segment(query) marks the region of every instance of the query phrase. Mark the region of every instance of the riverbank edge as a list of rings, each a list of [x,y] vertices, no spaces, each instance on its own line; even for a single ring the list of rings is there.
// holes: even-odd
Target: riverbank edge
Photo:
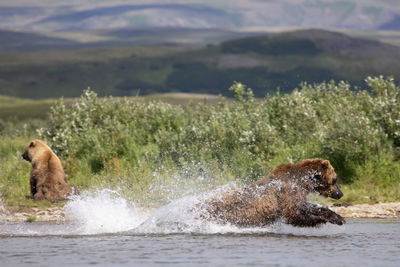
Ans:
[[[61,223],[73,220],[68,215],[64,207],[34,208],[4,207],[0,207],[0,223],[11,222],[54,222]],[[342,216],[346,218],[367,218],[396,219],[400,219],[400,202],[394,202],[390,203],[364,204],[359,204],[336,206],[329,206],[329,208]]]

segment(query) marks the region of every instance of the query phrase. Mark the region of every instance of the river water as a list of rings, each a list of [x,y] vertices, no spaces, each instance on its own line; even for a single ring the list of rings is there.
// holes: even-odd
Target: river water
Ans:
[[[278,223],[265,228],[252,228],[242,229],[228,225],[220,225],[194,219],[184,208],[193,204],[194,198],[188,197],[175,201],[152,214],[128,204],[123,198],[112,196],[111,191],[104,191],[94,196],[79,197],[67,203],[66,210],[72,221],[60,223],[10,223],[0,224],[0,266],[168,266],[263,266],[267,265],[300,266],[400,266],[400,220],[348,220],[344,226],[328,224],[318,228],[300,228]]]

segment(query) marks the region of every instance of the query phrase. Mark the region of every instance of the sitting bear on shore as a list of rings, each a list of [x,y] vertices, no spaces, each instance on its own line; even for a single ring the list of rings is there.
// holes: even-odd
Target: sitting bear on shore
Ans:
[[[308,203],[306,198],[309,193],[314,192],[326,197],[337,199],[341,198],[343,195],[337,184],[336,174],[329,161],[317,158],[304,160],[295,164],[282,164],[277,167],[263,179],[259,180],[240,189],[233,189],[218,196],[210,199],[201,205],[203,211],[201,216],[206,219],[216,221],[220,223],[229,223],[241,227],[260,227],[268,225],[278,220],[282,220],[286,223],[296,226],[305,227],[314,227],[329,222],[335,224],[342,225],[346,221],[342,217],[326,207],[320,207],[314,204]]]
[[[77,188],[73,185],[67,183],[66,177],[59,159],[53,151],[47,146],[45,142],[38,140],[33,140],[26,145],[25,151],[22,155],[22,158],[32,163],[32,167],[30,175],[30,180],[31,196],[36,200],[48,200],[52,202],[55,202],[68,199],[67,197],[74,194],[78,194]]]

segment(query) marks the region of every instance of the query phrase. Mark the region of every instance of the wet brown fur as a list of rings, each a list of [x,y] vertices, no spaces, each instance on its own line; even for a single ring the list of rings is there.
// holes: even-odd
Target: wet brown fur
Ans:
[[[46,143],[40,140],[33,140],[26,145],[25,151],[22,155],[23,158],[31,163],[32,167],[30,175],[30,180],[31,196],[36,200],[47,200],[53,202],[64,200],[69,196],[73,194],[78,194],[77,188],[73,185],[67,183],[66,175],[65,174],[60,161],[56,154],[46,145]]]
[[[339,215],[325,207],[319,207],[313,204],[307,202],[306,197],[311,192],[315,192],[327,197],[332,197],[338,199],[343,195],[336,183],[336,175],[329,161],[321,159],[308,159],[294,164],[287,163],[278,166],[264,178],[240,189],[233,189],[209,200],[203,206],[205,209],[204,217],[223,223],[230,223],[241,227],[258,226],[265,226],[281,219],[285,222],[295,226],[308,227],[316,226],[328,222],[340,225],[346,221]]]

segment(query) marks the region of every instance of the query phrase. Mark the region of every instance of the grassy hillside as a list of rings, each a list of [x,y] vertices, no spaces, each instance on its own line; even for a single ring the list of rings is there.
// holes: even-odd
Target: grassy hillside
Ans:
[[[32,51],[51,51],[92,48],[121,47],[135,45],[135,46],[152,45],[190,45],[198,47],[214,43],[219,43],[223,41],[237,38],[256,35],[258,31],[235,31],[228,29],[198,29],[174,27],[149,27],[145,28],[128,28],[104,30],[106,29],[96,30],[55,32],[30,32],[20,31],[0,30],[0,51],[15,52]]]
[[[50,111],[50,107],[55,104],[56,100],[38,100],[22,99],[13,97],[5,96],[0,95],[0,120],[17,122],[24,121],[32,119],[45,119]]]
[[[400,48],[376,41],[349,37],[340,33],[318,30],[299,31],[250,37],[223,42],[219,45],[209,45],[204,48],[185,47],[173,45],[160,45],[140,47],[126,47],[88,48],[75,50],[43,51],[0,54],[0,94],[32,98],[77,97],[84,88],[90,87],[102,96],[130,96],[169,92],[184,92],[231,95],[228,89],[233,81],[241,81],[251,87],[257,97],[263,97],[267,93],[274,93],[278,87],[284,92],[289,92],[302,81],[315,82],[334,80],[346,80],[362,87],[364,78],[369,75],[384,75],[397,77],[400,73]]]
[[[34,100],[30,99],[12,97],[0,95],[0,121],[6,122],[10,122],[13,124],[29,124],[37,120],[47,120],[51,110],[51,107],[56,104],[57,99]],[[185,105],[199,103],[207,103],[213,105],[224,98],[221,96],[202,94],[169,93],[163,94],[156,94],[145,96],[133,97],[127,98],[131,101],[142,102],[148,102],[157,101],[177,105]],[[69,98],[64,99],[64,103],[69,106],[77,102],[79,98]],[[124,102],[124,98],[120,98],[121,102]]]

